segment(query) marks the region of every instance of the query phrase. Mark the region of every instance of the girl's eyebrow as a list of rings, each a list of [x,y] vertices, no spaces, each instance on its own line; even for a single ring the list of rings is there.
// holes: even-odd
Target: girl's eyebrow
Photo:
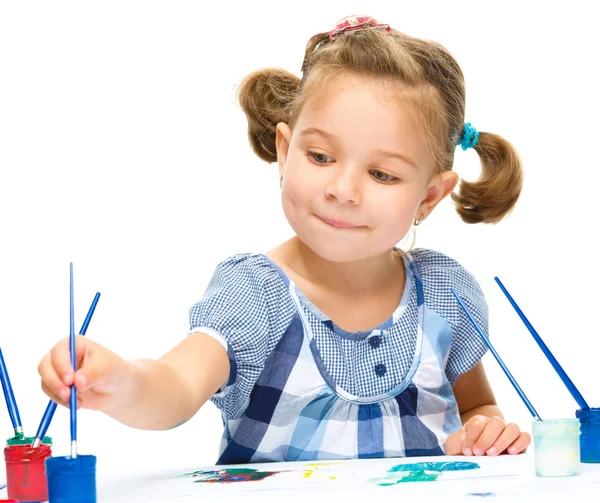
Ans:
[[[418,165],[408,157],[399,153],[391,152],[380,149],[373,151],[379,155],[385,157],[394,158],[418,170]],[[336,143],[336,137],[332,134],[324,131],[315,127],[309,127],[300,132],[299,135],[301,137],[309,136],[315,134]]]
[[[386,157],[395,158],[412,167],[418,170],[418,166],[409,158],[408,157],[398,153],[390,152],[384,150],[378,149],[375,152],[380,155]]]
[[[336,141],[336,137],[332,134],[326,132],[320,129],[313,127],[309,127],[301,132],[298,136],[308,136],[312,134],[316,134],[321,136],[327,139],[335,142]]]

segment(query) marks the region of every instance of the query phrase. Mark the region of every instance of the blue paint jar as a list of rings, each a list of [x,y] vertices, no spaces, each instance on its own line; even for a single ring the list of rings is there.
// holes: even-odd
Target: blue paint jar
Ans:
[[[97,498],[96,493],[96,457],[92,455],[79,455],[75,458],[67,457],[59,457],[47,458],[46,463],[46,472],[48,484],[48,489],[49,503],[96,503]]]
[[[588,410],[580,409],[576,411],[576,417],[579,418],[581,425],[581,436],[580,440],[581,450],[581,462],[586,463],[600,463],[600,408],[592,408]]]

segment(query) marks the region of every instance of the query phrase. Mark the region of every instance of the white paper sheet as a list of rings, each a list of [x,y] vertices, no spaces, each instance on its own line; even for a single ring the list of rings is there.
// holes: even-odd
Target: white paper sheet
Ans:
[[[535,476],[532,454],[518,456],[484,457],[477,458],[454,457],[378,459],[315,463],[305,462],[240,465],[221,467],[207,467],[154,474],[98,475],[99,501],[119,503],[146,501],[153,503],[170,502],[254,502],[266,503],[272,501],[289,503],[297,501],[310,502],[380,498],[395,498],[413,498],[420,503],[483,500],[495,502],[567,501],[580,496],[598,494],[600,490],[600,465],[583,464],[581,476],[565,478],[540,478]],[[471,462],[480,465],[478,469],[440,473],[436,480],[427,482],[403,482],[382,487],[376,483],[393,467],[401,464],[421,462]],[[219,469],[250,468],[260,471],[281,472],[262,480],[224,483],[197,482],[201,477],[181,477],[183,473],[221,470]],[[435,473],[426,471],[430,476]]]

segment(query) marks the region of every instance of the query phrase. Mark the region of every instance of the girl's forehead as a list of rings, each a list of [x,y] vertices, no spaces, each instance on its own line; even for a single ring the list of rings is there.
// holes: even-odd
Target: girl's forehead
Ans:
[[[393,87],[368,79],[358,77],[334,80],[311,90],[307,95],[294,127],[294,133],[302,137],[318,129],[318,134],[349,146],[363,149],[367,146],[375,150],[398,151],[414,160],[417,165],[429,164],[424,140],[424,126],[417,109],[411,102],[410,96]]]
[[[422,134],[423,125],[416,108],[411,101],[409,93],[403,92],[400,88],[368,78],[345,76],[347,77],[333,79],[318,86],[314,86],[307,92],[299,115],[296,123],[307,123],[314,120],[321,121],[334,125],[345,126],[350,122],[356,127],[362,125],[384,129],[402,130],[406,132]]]

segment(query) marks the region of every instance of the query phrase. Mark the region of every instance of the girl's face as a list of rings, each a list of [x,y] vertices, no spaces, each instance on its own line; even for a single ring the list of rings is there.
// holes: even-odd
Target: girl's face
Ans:
[[[335,80],[307,101],[292,131],[284,124],[278,124],[277,140],[278,160],[282,185],[282,202],[285,215],[298,237],[317,254],[330,261],[347,262],[364,259],[388,252],[407,234],[414,220],[422,213],[426,217],[437,203],[452,190],[456,182],[455,174],[450,172],[434,176],[434,168],[423,145],[421,125],[414,121],[412,111],[383,87],[363,78],[346,77]]]

